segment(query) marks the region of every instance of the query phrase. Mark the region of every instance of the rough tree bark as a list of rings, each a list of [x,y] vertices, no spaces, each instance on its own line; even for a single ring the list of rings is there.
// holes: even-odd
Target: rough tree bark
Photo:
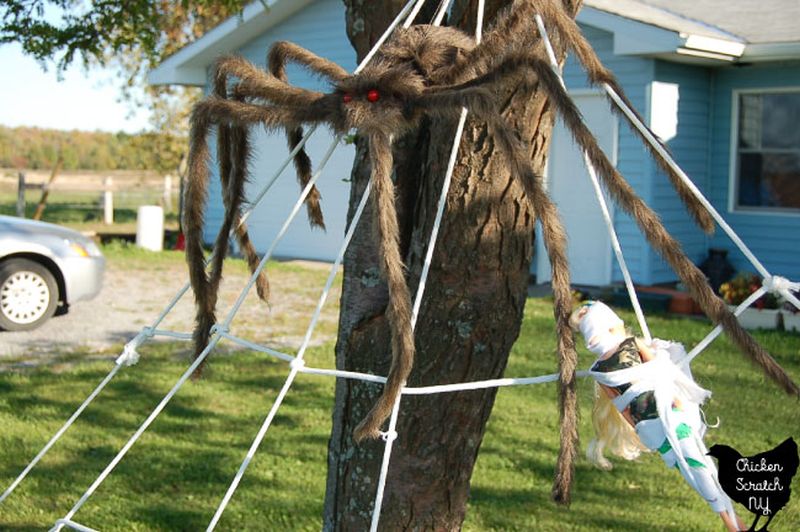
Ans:
[[[483,125],[468,119],[416,331],[417,360],[408,385],[415,386],[497,378],[503,374],[511,347],[519,335],[528,282],[535,220],[520,183],[511,175]],[[485,390],[403,398],[380,523],[382,530],[457,530],[465,517],[470,478],[497,390]],[[378,385],[341,380],[337,381],[324,516],[324,530],[366,530],[369,526],[384,443],[370,441],[355,446],[351,431],[366,414],[381,391]],[[371,213],[365,212],[345,259],[336,363],[338,368],[386,375],[390,362],[389,331],[384,315],[388,291],[380,276]],[[454,122],[425,122],[418,131],[395,142],[394,151],[402,243],[412,295],[416,289],[455,130]],[[535,171],[543,172],[553,121],[547,98],[542,92],[523,93],[510,86],[502,89],[504,116],[528,143]],[[360,58],[364,56],[406,0],[343,0],[347,8],[347,33]],[[366,143],[359,139],[350,195],[350,217],[362,194],[370,173]],[[450,23],[472,33],[475,23],[475,1],[456,0]],[[487,26],[510,0],[488,0],[486,18]],[[431,1],[417,20],[427,21],[438,3]],[[574,10],[580,2],[565,0]]]

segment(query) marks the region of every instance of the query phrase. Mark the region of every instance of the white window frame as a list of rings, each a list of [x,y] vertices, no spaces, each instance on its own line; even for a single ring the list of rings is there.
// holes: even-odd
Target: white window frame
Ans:
[[[728,212],[738,214],[768,216],[785,216],[800,217],[800,209],[773,207],[744,207],[737,205],[738,177],[738,152],[739,130],[739,105],[740,95],[749,94],[784,93],[800,93],[800,86],[782,86],[780,87],[762,87],[742,89],[736,89],[732,90],[730,141],[729,149]]]

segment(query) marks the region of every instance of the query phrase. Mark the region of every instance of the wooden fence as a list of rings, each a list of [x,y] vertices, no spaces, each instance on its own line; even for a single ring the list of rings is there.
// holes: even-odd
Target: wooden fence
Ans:
[[[32,183],[26,181],[26,172],[18,172],[16,215],[25,218],[27,203],[32,199],[26,191],[41,191],[33,218],[39,220],[49,204],[63,208],[87,211],[87,215],[93,212],[108,225],[114,224],[114,209],[135,209],[142,205],[161,205],[166,213],[177,212],[178,191],[175,187],[175,181],[170,175],[163,177],[162,186],[132,186],[128,183],[115,183],[112,177],[104,177],[101,188],[92,190],[80,189],[71,190],[60,186],[55,193],[51,181]],[[49,196],[53,191],[53,197]]]

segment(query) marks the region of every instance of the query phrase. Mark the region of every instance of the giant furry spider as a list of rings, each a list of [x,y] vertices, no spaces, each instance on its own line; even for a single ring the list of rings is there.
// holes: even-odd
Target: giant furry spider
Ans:
[[[355,439],[377,436],[412,368],[415,348],[411,325],[411,300],[399,248],[394,195],[392,141],[417,125],[424,116],[436,118],[457,116],[463,105],[479,120],[484,121],[515,175],[520,179],[533,210],[540,219],[551,266],[560,366],[561,447],[553,496],[566,502],[577,441],[575,378],[577,357],[569,324],[571,298],[565,236],[556,210],[527,158],[524,144],[500,114],[495,88],[501,83],[516,83],[522,91],[542,86],[579,145],[587,152],[605,186],[617,203],[635,219],[652,245],[665,257],[709,317],[724,328],[738,346],[788,392],[798,394],[798,388],[776,362],[745,332],[648,206],[638,197],[605,156],[546,60],[534,17],[538,11],[551,30],[584,66],[592,83],[609,85],[627,102],[613,75],[603,66],[559,0],[517,0],[499,15],[480,46],[458,29],[425,25],[398,28],[367,67],[353,76],[336,64],[287,41],[274,44],[268,55],[268,73],[239,57],[221,57],[213,69],[213,94],[198,103],[193,111],[184,225],[187,238],[187,258],[197,302],[196,355],[201,352],[208,342],[229,232],[239,220],[249,153],[248,127],[257,124],[287,131],[290,147],[296,147],[303,135],[301,125],[324,124],[341,135],[354,129],[367,138],[375,195],[374,222],[382,261],[381,268],[389,287],[387,315],[392,337],[392,363],[383,394],[355,431]],[[226,211],[209,274],[204,267],[202,243],[203,207],[207,193],[209,151],[206,139],[212,126],[218,126],[218,157]],[[331,82],[331,92],[321,93],[294,87],[287,82],[285,64],[292,61]],[[710,233],[714,223],[678,176],[656,155],[667,175],[699,225]],[[305,200],[312,225],[323,226],[318,192],[314,189]],[[299,181],[305,186],[311,177],[311,162],[303,150],[294,159]],[[234,231],[252,268],[259,262],[243,225]],[[262,271],[257,284],[259,295],[266,299],[269,285]]]

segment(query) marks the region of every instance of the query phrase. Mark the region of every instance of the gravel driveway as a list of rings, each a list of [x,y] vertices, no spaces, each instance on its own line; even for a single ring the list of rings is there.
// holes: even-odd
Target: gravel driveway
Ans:
[[[112,356],[144,327],[152,324],[162,310],[187,280],[186,268],[181,257],[174,252],[169,260],[132,267],[122,258],[109,258],[102,291],[94,300],[78,302],[72,306],[67,314],[53,318],[34,331],[18,332],[0,331],[0,367],[42,364],[75,352]],[[329,269],[328,265],[317,263],[282,263],[270,269],[272,296],[270,308],[251,293],[234,321],[231,332],[248,340],[280,348],[296,349],[301,341]],[[218,319],[222,320],[248,279],[242,265],[235,262],[232,266],[227,264],[218,307]],[[193,321],[193,296],[189,290],[158,328],[190,333]],[[331,294],[316,331],[312,344],[320,344],[334,339],[338,313],[339,288],[336,284]]]

